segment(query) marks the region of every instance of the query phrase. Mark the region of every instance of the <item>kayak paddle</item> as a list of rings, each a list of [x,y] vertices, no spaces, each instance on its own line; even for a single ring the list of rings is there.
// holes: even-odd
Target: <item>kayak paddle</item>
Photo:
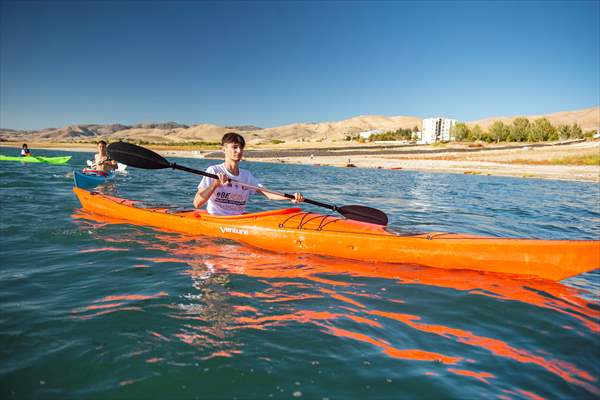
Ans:
[[[133,167],[144,169],[161,169],[170,168],[188,172],[208,177],[214,179],[219,179],[217,175],[190,168],[170,162],[158,154],[146,148],[129,143],[123,142],[116,142],[110,144],[107,148],[108,155],[113,159],[120,163]],[[388,216],[383,212],[374,208],[358,205],[337,206],[328,204],[305,198],[304,202],[317,206],[329,209],[342,215],[348,219],[380,225],[386,226],[388,222]],[[263,187],[257,187],[246,183],[230,180],[241,185],[258,191],[267,192],[288,198],[293,200],[295,196],[291,194],[278,192],[267,189]]]

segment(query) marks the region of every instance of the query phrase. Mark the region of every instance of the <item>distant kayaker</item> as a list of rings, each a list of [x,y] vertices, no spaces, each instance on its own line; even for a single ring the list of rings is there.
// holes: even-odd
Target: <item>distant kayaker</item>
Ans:
[[[95,156],[94,163],[94,168],[99,171],[106,173],[110,172],[112,170],[117,169],[118,165],[116,161],[109,158],[107,152],[107,143],[103,140],[97,141],[97,146],[98,152]]]
[[[246,140],[240,135],[231,131],[222,137],[221,143],[225,158],[224,163],[207,167],[206,172],[220,176],[218,180],[206,177],[202,178],[193,201],[194,207],[198,208],[207,203],[207,211],[214,215],[241,215],[245,210],[249,195],[257,192],[255,190],[241,186],[236,182],[244,182],[253,186],[262,187],[261,183],[247,170],[238,167],[242,158]],[[266,197],[272,200],[290,200],[285,197],[271,193],[259,191]],[[299,203],[305,200],[301,193],[295,193],[293,202]],[[230,182],[232,178],[235,182]]]
[[[23,144],[22,147],[22,149],[20,155],[23,157],[31,156],[31,151],[29,149],[27,144]]]

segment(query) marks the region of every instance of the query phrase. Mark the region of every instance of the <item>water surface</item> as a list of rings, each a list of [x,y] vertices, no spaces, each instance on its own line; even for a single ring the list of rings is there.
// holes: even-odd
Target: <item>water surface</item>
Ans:
[[[598,398],[600,394],[600,303],[598,297],[600,270],[559,282],[518,279],[501,275],[397,265],[379,265],[303,255],[273,254],[215,238],[185,236],[151,228],[119,223],[82,212],[72,190],[72,169],[83,167],[92,153],[74,153],[70,166],[2,162],[0,166],[1,235],[0,270],[0,398],[68,399],[73,398],[158,398],[262,399],[275,398],[340,399],[391,398],[492,398],[505,399]],[[600,235],[600,185],[497,177],[251,163],[244,164],[269,187],[336,204],[364,204],[384,210],[390,217],[392,229],[403,232],[448,231],[498,236],[564,239],[598,239]],[[132,169],[101,190],[124,197],[178,207],[190,207],[199,177],[171,170],[149,171]],[[255,196],[249,209],[254,212],[284,205]],[[216,161],[175,159],[178,163],[201,169]],[[317,207],[303,206],[307,210],[323,212]],[[2,148],[3,155],[17,150]],[[43,151],[50,156],[65,152]]]

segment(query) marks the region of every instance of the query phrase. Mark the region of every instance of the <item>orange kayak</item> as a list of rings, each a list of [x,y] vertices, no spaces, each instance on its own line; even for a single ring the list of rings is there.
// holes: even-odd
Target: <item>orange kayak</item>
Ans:
[[[584,240],[546,240],[501,238],[439,232],[410,235],[401,235],[389,232],[382,226],[325,215],[301,211],[300,207],[225,217],[208,215],[205,211],[196,210],[174,212],[164,208],[147,208],[138,202],[74,188],[84,210],[104,216],[191,235],[203,235],[226,238],[259,248],[282,253],[308,253],[363,261],[376,262],[410,264],[449,269],[465,269],[489,272],[536,276],[545,279],[560,280],[600,268],[600,241]]]

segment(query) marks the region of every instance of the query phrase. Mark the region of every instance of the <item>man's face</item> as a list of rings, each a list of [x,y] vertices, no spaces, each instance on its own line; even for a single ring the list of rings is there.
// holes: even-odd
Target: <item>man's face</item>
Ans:
[[[223,150],[225,154],[225,158],[234,161],[239,161],[242,159],[243,155],[243,149],[239,144],[235,143],[227,143],[223,145]]]
[[[103,143],[99,143],[97,146],[99,153],[105,153],[106,149],[106,145]]]

